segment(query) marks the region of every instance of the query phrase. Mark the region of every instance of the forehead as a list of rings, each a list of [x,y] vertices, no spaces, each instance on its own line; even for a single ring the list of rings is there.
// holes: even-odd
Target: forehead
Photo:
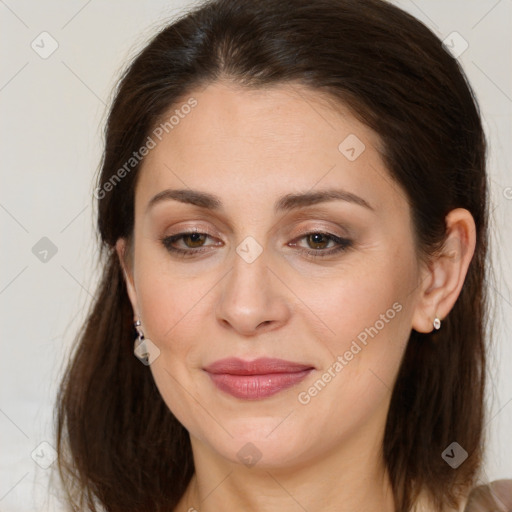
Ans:
[[[154,147],[144,159],[137,188],[137,203],[146,203],[156,194],[167,188],[188,188],[209,191],[234,201],[239,201],[241,206],[260,205],[262,200],[269,201],[284,194],[337,186],[366,197],[370,203],[378,206],[384,197],[389,197],[394,188],[381,159],[379,137],[352,114],[348,106],[337,104],[326,96],[296,84],[288,84],[259,89],[250,89],[227,83],[214,83],[203,89],[194,91],[175,104],[163,118],[164,122],[174,116],[172,124],[164,125]],[[181,108],[191,103],[191,98],[196,103],[193,108]]]
[[[305,153],[309,148],[303,145],[304,141],[315,142],[314,147],[329,146],[336,151],[340,141],[351,133],[367,140],[376,147],[380,146],[380,140],[376,134],[352,115],[349,106],[337,102],[326,94],[309,89],[299,84],[282,84],[264,88],[248,88],[235,84],[219,82],[191,93],[173,106],[168,114],[178,110],[192,97],[196,100],[197,104],[172,130],[176,151],[185,141],[198,149],[214,140],[229,139],[225,142],[236,141],[239,148],[245,140],[246,146],[251,146],[253,142],[260,142],[264,148],[277,153],[279,149],[293,150],[297,153]]]

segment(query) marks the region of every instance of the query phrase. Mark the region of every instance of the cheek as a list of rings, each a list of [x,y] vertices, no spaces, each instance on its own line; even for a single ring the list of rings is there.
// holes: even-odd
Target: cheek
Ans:
[[[154,250],[148,249],[144,254],[140,254],[136,261],[135,276],[135,282],[138,304],[143,324],[145,336],[149,338],[159,346],[160,350],[178,346],[175,342],[171,344],[171,340],[179,341],[176,335],[191,324],[190,317],[194,316],[194,307],[199,301],[201,296],[200,291],[194,280],[179,278],[170,268]]]
[[[316,381],[312,382],[310,388],[300,388],[304,393],[300,398],[304,404],[308,399],[319,416],[332,418],[331,425],[339,425],[339,418],[343,417],[347,429],[356,429],[367,423],[373,415],[387,407],[408,335],[406,313],[400,293],[394,286],[390,276],[390,281],[367,279],[329,294],[331,300],[324,302],[321,316],[329,326],[329,337],[321,337],[317,331],[317,339],[324,342],[328,350],[323,366]],[[350,414],[351,419],[346,419],[346,414]],[[317,420],[311,417],[312,423]]]
[[[372,379],[378,382],[372,372],[378,375],[391,387],[410,331],[407,306],[409,285],[407,280],[408,272],[408,262],[402,257],[399,265],[391,258],[377,262],[362,269],[352,268],[350,272],[338,280],[332,279],[323,289],[323,293],[310,293],[306,301],[308,305],[322,321],[322,332],[317,331],[317,336],[325,343],[329,354],[326,366],[333,364],[338,356],[342,357],[343,373],[350,381],[350,388],[364,390]]]

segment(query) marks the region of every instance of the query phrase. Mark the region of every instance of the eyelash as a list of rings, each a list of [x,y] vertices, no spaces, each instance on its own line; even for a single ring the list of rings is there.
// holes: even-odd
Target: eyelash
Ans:
[[[330,249],[331,250],[321,249],[313,250],[301,249],[301,252],[306,254],[309,258],[321,258],[331,256],[338,253],[346,251],[351,248],[353,244],[351,240],[339,237],[330,233],[321,231],[312,231],[302,235],[297,240],[303,239],[311,235],[322,235],[328,238],[328,241],[332,241],[338,244],[338,246]],[[173,243],[189,235],[193,235],[194,234],[210,236],[208,233],[204,233],[197,231],[189,231],[170,236],[160,238],[161,242],[168,251],[180,257],[194,257],[196,254],[208,251],[208,249],[203,247],[196,249],[183,249],[172,246]]]

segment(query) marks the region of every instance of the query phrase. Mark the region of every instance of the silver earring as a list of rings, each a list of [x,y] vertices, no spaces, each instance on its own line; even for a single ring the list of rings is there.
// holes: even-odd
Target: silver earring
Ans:
[[[140,326],[141,326],[141,322],[138,318],[134,323],[134,326],[137,332],[138,338],[138,340],[142,340],[144,339],[144,335],[142,330]]]
[[[439,330],[441,326],[441,320],[436,316],[433,322],[433,326],[435,330]]]
[[[144,335],[141,326],[141,322],[138,318],[134,323],[135,328],[138,336],[134,343],[134,355],[146,366],[150,364],[149,361],[150,356]]]
[[[141,327],[141,322],[138,318],[134,323],[135,328],[138,336],[134,343],[134,354],[144,365],[148,366],[154,362],[158,358],[160,354],[160,350],[157,345],[147,338],[145,337]]]

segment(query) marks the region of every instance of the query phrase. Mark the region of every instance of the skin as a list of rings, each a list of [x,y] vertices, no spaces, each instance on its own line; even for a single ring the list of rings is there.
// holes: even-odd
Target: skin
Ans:
[[[176,511],[198,510],[295,511],[393,511],[393,499],[381,448],[391,391],[411,329],[430,333],[435,315],[442,319],[448,314],[460,292],[475,245],[475,225],[469,212],[460,208],[450,212],[446,219],[449,236],[446,250],[428,264],[421,264],[414,244],[410,210],[404,191],[391,179],[379,153],[380,138],[341,105],[336,109],[317,93],[292,84],[254,91],[221,81],[190,94],[199,102],[146,156],[136,187],[133,246],[119,238],[117,249],[124,271],[135,319],[140,318],[145,336],[157,346],[161,353],[149,367],[165,403],[190,433],[196,472]],[[250,360],[264,355],[309,364],[316,368],[302,383],[263,400],[243,400],[227,395],[213,385],[202,367],[229,355]],[[299,402],[298,394],[307,390],[350,348],[353,341],[398,302],[401,308],[307,405]],[[339,187],[366,200],[373,209],[337,199],[274,214],[274,203],[285,194],[320,191]],[[217,195],[224,206],[216,211],[168,199],[147,210],[150,199],[165,189],[192,189]],[[164,248],[161,238],[195,229],[210,235],[199,242],[184,237],[173,245],[191,251],[204,246],[205,252],[184,259]],[[353,240],[350,249],[314,259],[303,251],[327,251],[339,244],[326,238],[312,238],[304,235],[318,231]],[[350,133],[366,144],[363,152],[351,162],[337,147]],[[263,248],[261,254],[250,264],[235,251],[249,235]],[[250,441],[262,457],[250,468],[236,454]]]

